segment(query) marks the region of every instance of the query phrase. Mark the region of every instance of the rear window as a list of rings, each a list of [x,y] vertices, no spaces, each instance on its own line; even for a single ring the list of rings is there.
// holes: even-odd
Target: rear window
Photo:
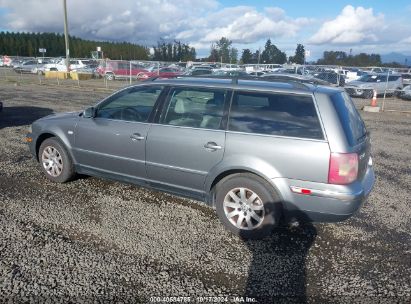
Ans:
[[[276,94],[255,92],[237,92],[234,96],[230,112],[229,121],[229,131],[252,133],[315,139],[323,139],[323,135],[321,127],[314,104],[312,96],[308,95]]]
[[[350,146],[354,146],[362,141],[362,140],[366,134],[366,129],[363,121],[361,117],[348,94],[345,92],[341,92],[331,96],[332,101],[341,122],[349,144]]]

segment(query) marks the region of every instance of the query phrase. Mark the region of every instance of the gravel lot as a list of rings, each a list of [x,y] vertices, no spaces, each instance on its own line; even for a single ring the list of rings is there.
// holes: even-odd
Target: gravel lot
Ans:
[[[24,141],[24,137],[32,121],[50,113],[83,109],[110,92],[86,88],[25,84],[18,85],[3,79],[0,83],[0,98],[5,107],[0,117],[0,302],[79,303],[143,303],[171,300],[165,297],[190,297],[190,302],[212,303],[227,299],[230,303],[236,301],[235,297],[248,296],[261,303],[411,303],[411,113],[362,113],[372,136],[374,161],[377,178],[376,186],[368,201],[356,216],[344,223],[307,225],[292,229],[280,228],[269,238],[262,241],[242,241],[224,230],[213,210],[191,201],[129,185],[90,177],[82,177],[70,183],[58,185],[47,181],[32,158]],[[364,101],[356,101],[359,107]]]

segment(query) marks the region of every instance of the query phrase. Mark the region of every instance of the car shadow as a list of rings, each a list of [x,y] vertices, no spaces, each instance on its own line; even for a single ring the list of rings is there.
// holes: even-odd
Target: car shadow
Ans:
[[[48,115],[53,114],[53,110],[47,108],[31,106],[13,106],[9,107],[9,106],[3,104],[3,109],[0,113],[0,129],[8,127],[15,127],[33,124],[32,123],[36,120],[40,118]]]
[[[311,223],[293,228],[282,227],[275,229],[272,235],[262,240],[247,240],[245,242],[252,255],[252,260],[250,265],[244,294],[243,298],[255,299],[257,303],[307,303],[306,286],[306,280],[307,276],[305,263],[309,250],[317,235],[317,230]]]

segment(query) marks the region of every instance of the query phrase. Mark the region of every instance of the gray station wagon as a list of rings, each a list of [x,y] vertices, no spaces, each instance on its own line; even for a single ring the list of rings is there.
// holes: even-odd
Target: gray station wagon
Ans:
[[[369,195],[375,180],[370,153],[370,137],[360,116],[346,92],[341,89],[289,81],[275,82],[252,80],[197,78],[174,79],[149,81],[120,90],[85,111],[51,115],[35,121],[27,138],[31,152],[40,163],[46,177],[52,181],[62,183],[73,179],[76,173],[123,181],[203,201],[215,208],[223,224],[232,232],[245,238],[261,238],[271,233],[278,224],[296,221],[334,222],[347,219],[357,211]]]

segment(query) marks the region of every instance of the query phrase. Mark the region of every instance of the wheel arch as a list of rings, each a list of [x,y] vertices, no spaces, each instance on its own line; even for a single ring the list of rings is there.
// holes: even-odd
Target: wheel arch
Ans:
[[[37,161],[39,161],[39,150],[42,143],[47,139],[52,138],[56,138],[63,146],[67,152],[69,156],[72,160],[74,163],[74,158],[72,152],[70,148],[71,146],[68,142],[61,137],[56,134],[52,132],[45,132],[38,136],[37,141],[36,139],[36,144],[35,148],[36,156]]]
[[[283,203],[283,196],[278,188],[275,184],[269,177],[262,174],[250,168],[231,168],[221,172],[213,178],[212,182],[208,185],[206,189],[208,194],[208,198],[207,201],[210,206],[215,207],[215,186],[222,180],[227,177],[231,175],[242,173],[249,174],[253,175],[261,179],[271,186],[272,188],[278,196]]]

